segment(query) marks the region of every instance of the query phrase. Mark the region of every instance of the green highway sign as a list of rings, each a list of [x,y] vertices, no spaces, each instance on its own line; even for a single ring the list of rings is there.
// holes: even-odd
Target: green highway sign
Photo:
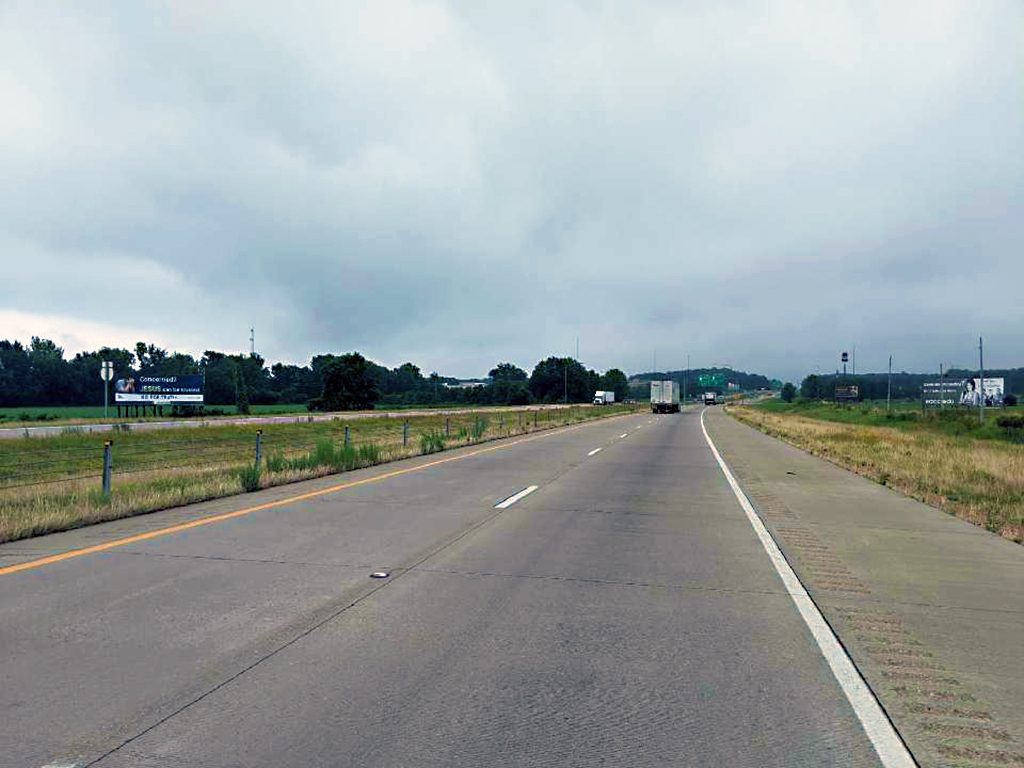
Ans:
[[[702,375],[699,375],[698,379],[701,387],[724,387],[725,383],[725,376],[720,374],[706,374]]]

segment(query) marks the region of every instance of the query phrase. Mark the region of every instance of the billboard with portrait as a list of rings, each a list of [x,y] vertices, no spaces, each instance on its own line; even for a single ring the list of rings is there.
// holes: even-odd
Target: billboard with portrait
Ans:
[[[983,396],[985,406],[1002,406],[1004,394],[1004,378],[985,378],[983,387],[981,378],[966,379],[962,383],[960,399],[960,404],[967,406],[978,406]]]
[[[120,404],[171,405],[177,404],[200,405],[204,404],[204,377],[200,375],[179,375],[163,376],[139,375],[118,379],[114,385],[115,403]]]

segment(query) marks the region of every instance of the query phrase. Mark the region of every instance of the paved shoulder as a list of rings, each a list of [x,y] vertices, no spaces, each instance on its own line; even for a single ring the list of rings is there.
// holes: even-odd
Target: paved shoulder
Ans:
[[[842,469],[732,420],[719,409],[710,409],[706,419],[708,431],[771,534],[842,641],[921,764],[1024,765],[1024,571],[1024,548]]]

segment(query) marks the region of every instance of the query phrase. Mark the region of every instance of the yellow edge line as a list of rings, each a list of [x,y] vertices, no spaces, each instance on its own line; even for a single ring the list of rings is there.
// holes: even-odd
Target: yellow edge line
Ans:
[[[580,424],[569,427],[556,428],[543,434],[517,440],[513,442],[481,449],[457,456],[433,461],[414,467],[398,470],[263,504],[243,509],[202,518],[188,522],[99,544],[0,568],[0,576],[28,570],[142,541],[152,539],[269,509],[328,494],[428,468],[528,442],[560,432],[578,428],[585,425]]]

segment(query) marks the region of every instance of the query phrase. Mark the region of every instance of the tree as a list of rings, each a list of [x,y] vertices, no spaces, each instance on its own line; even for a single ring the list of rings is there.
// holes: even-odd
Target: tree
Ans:
[[[529,388],[534,399],[547,402],[560,402],[566,399],[566,393],[569,402],[588,402],[592,399],[594,389],[593,384],[596,379],[596,374],[589,372],[576,360],[569,358],[561,358],[552,356],[538,363],[530,377]]]
[[[489,372],[489,376],[494,382],[503,381],[527,381],[528,377],[525,371],[518,367],[510,363],[505,362],[499,364]]]
[[[796,388],[793,383],[788,382],[781,388],[781,397],[785,402],[790,403],[792,402],[796,394]]]
[[[379,395],[378,387],[367,360],[358,353],[349,353],[321,363],[323,382],[323,389],[318,407],[326,411],[372,409]]]
[[[601,379],[601,385],[605,391],[614,391],[616,402],[621,402],[629,398],[630,390],[628,380],[624,372],[616,368],[607,371]]]
[[[238,414],[250,414],[250,405],[249,394],[245,376],[244,368],[240,365],[236,364],[234,370],[236,405]]]

